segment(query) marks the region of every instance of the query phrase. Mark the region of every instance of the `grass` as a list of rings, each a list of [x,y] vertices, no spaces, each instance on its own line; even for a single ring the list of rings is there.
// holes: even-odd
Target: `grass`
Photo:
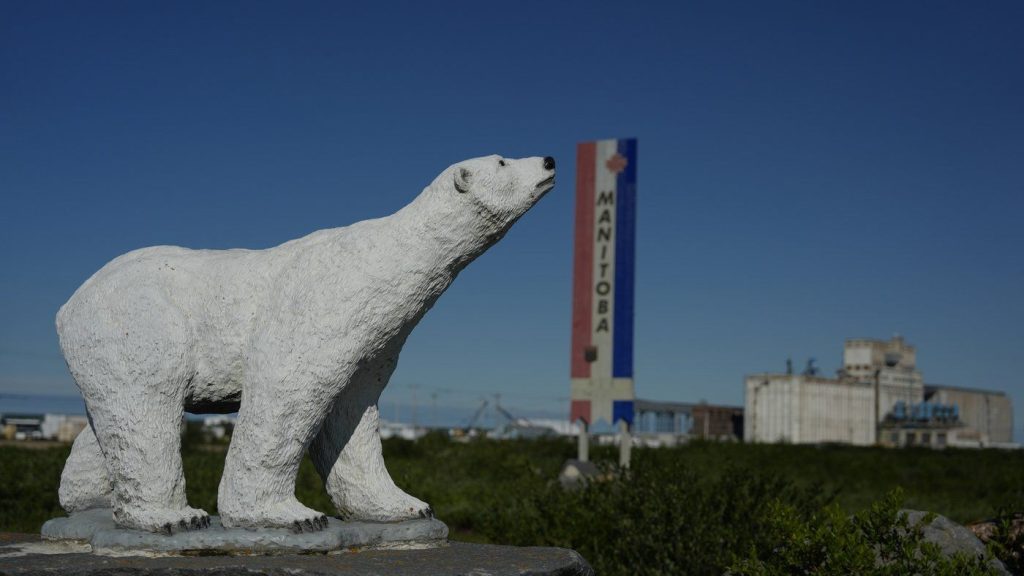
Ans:
[[[453,442],[440,435],[429,435],[417,442],[393,439],[384,442],[385,458],[397,485],[431,504],[457,540],[523,545],[560,545],[579,549],[602,574],[657,573],[722,574],[729,566],[741,573],[771,573],[772,561],[794,562],[828,550],[834,566],[840,557],[860,563],[884,530],[877,528],[878,518],[893,518],[898,506],[933,511],[962,523],[992,517],[1005,510],[1024,510],[1024,451],[896,449],[837,446],[747,445],[698,442],[672,449],[635,449],[631,472],[618,471],[619,479],[565,493],[554,481],[563,462],[575,454],[575,444],[567,440]],[[55,495],[68,446],[31,449],[0,445],[0,531],[36,532],[47,518],[62,514]],[[187,434],[183,456],[189,503],[216,514],[216,497],[226,446],[204,445]],[[335,512],[308,457],[300,468],[295,494],[308,506],[329,513]],[[764,540],[795,534],[798,526],[810,526],[799,542],[815,542],[814,552],[790,557],[776,553],[778,542]],[[594,447],[593,459],[610,464],[618,456],[614,448]],[[875,524],[843,521],[854,513],[873,514]],[[910,542],[904,548],[926,559],[918,543]],[[985,573],[970,571],[964,563],[952,573]],[[921,573],[946,573],[930,568]]]

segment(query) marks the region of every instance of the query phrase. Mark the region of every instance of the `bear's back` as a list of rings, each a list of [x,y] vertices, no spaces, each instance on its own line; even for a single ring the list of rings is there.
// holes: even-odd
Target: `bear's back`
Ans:
[[[179,310],[194,322],[224,326],[252,316],[258,307],[267,308],[293,291],[317,282],[336,283],[354,273],[358,276],[368,263],[378,263],[371,253],[384,219],[359,222],[348,227],[322,230],[268,249],[198,250],[174,246],[154,246],[131,251],[110,261],[79,287],[57,313],[58,331],[77,322],[92,322],[98,314],[144,315],[156,306],[166,306]]]

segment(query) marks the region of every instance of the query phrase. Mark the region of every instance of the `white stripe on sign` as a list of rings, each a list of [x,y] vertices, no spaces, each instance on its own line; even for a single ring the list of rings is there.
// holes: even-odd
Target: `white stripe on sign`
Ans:
[[[614,351],[613,346],[614,340],[615,264],[616,174],[606,168],[606,162],[617,153],[617,140],[603,140],[597,142],[595,158],[594,229],[594,247],[592,323],[592,345],[597,348],[597,359],[591,366],[591,378],[598,387],[611,386]]]

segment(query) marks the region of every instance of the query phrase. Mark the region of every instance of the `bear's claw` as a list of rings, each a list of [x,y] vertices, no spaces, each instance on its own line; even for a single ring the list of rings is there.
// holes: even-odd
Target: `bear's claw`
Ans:
[[[195,530],[207,528],[210,526],[210,520],[208,516],[195,516],[190,520],[187,528],[185,529],[191,530]]]
[[[209,516],[204,514],[200,515],[195,515],[188,519],[180,519],[177,523],[177,530],[172,530],[172,523],[166,523],[163,527],[163,532],[168,535],[169,535],[175,532],[198,530],[208,528],[210,524]]]
[[[320,515],[310,519],[308,518],[304,520],[300,521],[297,520],[293,522],[291,530],[294,533],[308,533],[322,530],[328,526],[328,518],[324,515]]]

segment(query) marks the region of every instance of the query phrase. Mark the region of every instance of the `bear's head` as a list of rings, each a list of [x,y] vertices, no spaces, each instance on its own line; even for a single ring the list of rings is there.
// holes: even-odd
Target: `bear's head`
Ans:
[[[493,155],[464,161],[452,166],[447,175],[451,180],[449,189],[454,197],[454,201],[464,210],[469,210],[474,215],[478,225],[489,233],[503,233],[545,194],[555,186],[555,160],[550,157],[537,157],[514,159]]]

